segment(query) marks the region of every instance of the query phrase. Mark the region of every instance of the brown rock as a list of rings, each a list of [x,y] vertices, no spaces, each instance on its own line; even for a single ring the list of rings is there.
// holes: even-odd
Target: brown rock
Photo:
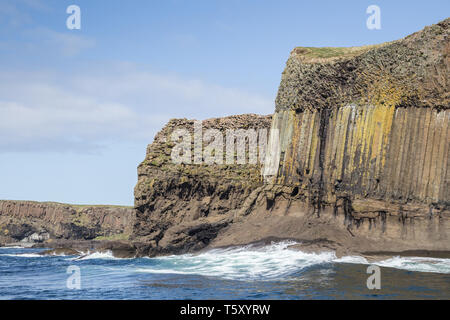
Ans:
[[[41,234],[50,233],[50,241],[55,239],[90,240],[100,237],[106,238],[111,237],[118,237],[127,238],[131,233],[132,227],[134,223],[135,215],[134,209],[130,207],[108,206],[92,206],[70,205],[50,202],[17,201],[9,200],[0,200],[0,236],[4,242],[16,242],[30,236],[35,233]]]

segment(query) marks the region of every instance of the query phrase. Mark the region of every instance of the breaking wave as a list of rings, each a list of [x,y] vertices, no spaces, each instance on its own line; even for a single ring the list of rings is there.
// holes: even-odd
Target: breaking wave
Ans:
[[[82,260],[103,259],[111,260],[118,259],[122,259],[120,258],[115,258],[111,251],[104,251],[102,252],[92,252],[83,253],[79,256],[69,259],[73,261],[78,260]]]
[[[369,261],[363,256],[346,256],[337,258],[335,252],[331,251],[319,253],[308,253],[290,247],[297,242],[285,241],[263,246],[251,245],[221,249],[215,249],[196,254],[186,254],[152,258],[124,259],[114,257],[111,251],[83,253],[79,256],[67,256],[67,260],[73,261],[96,260],[130,260],[132,270],[139,273],[196,275],[226,279],[244,279],[255,280],[288,279],[307,268],[317,265],[326,264],[358,264],[367,265],[371,264],[380,266],[410,271],[450,274],[450,259],[417,257],[398,257],[384,258],[377,261]],[[38,258],[60,256],[65,255],[42,255],[37,252],[1,252],[0,256],[4,256],[24,258]]]
[[[292,273],[300,269],[317,264],[330,262],[335,256],[333,252],[329,252],[318,254],[306,253],[296,250],[287,249],[294,242],[281,242],[262,247],[248,246],[224,249],[215,249],[197,255],[191,254],[154,258],[156,263],[150,268],[139,268],[137,272],[162,273],[187,274],[194,274],[206,276],[216,276],[227,279],[243,279],[248,278],[252,279],[275,278]]]
[[[310,253],[303,252],[288,247],[296,243],[289,241],[285,241],[262,247],[248,246],[212,250],[198,254],[173,255],[165,257],[151,258],[152,262],[151,266],[143,266],[136,269],[137,272],[142,272],[160,274],[183,274],[219,277],[225,279],[249,279],[256,280],[285,278],[314,265],[337,263],[366,264],[374,264],[380,266],[420,272],[450,273],[450,259],[446,259],[411,257],[395,257],[385,260],[369,263],[364,257],[356,256],[346,256],[338,259],[334,252]]]
[[[38,258],[45,257],[44,255],[40,255],[35,253],[24,253],[20,254],[0,254],[0,256],[18,257],[29,258]]]
[[[389,259],[374,263],[380,266],[401,269],[410,271],[427,272],[443,273],[450,274],[450,259],[434,258],[410,257],[394,257]]]
[[[17,246],[0,246],[0,250],[16,249],[23,249],[27,247]]]

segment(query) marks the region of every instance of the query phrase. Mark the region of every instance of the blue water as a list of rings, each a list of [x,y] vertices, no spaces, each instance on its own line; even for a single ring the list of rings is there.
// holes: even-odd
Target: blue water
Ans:
[[[381,269],[381,290],[370,290],[366,287],[368,262],[363,257],[345,257],[338,260],[333,253],[309,254],[289,249],[289,243],[279,243],[263,247],[254,247],[250,246],[208,251],[197,255],[184,255],[154,258],[117,259],[108,253],[94,253],[81,258],[74,256],[41,256],[36,253],[45,249],[0,248],[0,299],[403,299],[407,298],[428,299],[450,299],[450,259],[410,258],[402,258],[396,257],[375,262]],[[71,265],[80,269],[80,289],[72,288],[71,282],[67,285],[68,278],[74,275],[66,272]]]

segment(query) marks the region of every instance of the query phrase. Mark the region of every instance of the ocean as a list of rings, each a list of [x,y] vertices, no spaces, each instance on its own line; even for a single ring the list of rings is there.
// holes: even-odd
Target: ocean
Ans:
[[[337,258],[333,252],[314,254],[288,248],[293,242],[282,242],[264,246],[246,246],[212,250],[196,254],[189,254],[152,258],[138,258],[124,259],[114,258],[111,253],[87,253],[81,258],[74,256],[42,256],[37,253],[46,249],[18,248],[0,248],[0,299],[194,299],[361,299],[450,299],[450,259],[411,257],[394,257],[374,262],[380,269],[380,289],[367,289],[367,279],[372,275],[366,272],[370,264],[365,258],[356,256]]]

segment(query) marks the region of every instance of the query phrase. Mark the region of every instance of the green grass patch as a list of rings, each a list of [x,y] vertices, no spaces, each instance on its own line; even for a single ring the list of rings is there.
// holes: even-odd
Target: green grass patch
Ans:
[[[116,234],[108,236],[99,236],[93,239],[96,240],[105,240],[114,241],[123,240],[127,240],[129,239],[129,235],[124,233],[120,234]]]
[[[340,58],[344,58],[356,56],[365,52],[371,49],[385,45],[387,43],[382,43],[382,44],[362,46],[358,47],[298,47],[293,50],[296,55],[301,56],[302,59],[311,62],[319,62],[325,60],[334,60]]]

